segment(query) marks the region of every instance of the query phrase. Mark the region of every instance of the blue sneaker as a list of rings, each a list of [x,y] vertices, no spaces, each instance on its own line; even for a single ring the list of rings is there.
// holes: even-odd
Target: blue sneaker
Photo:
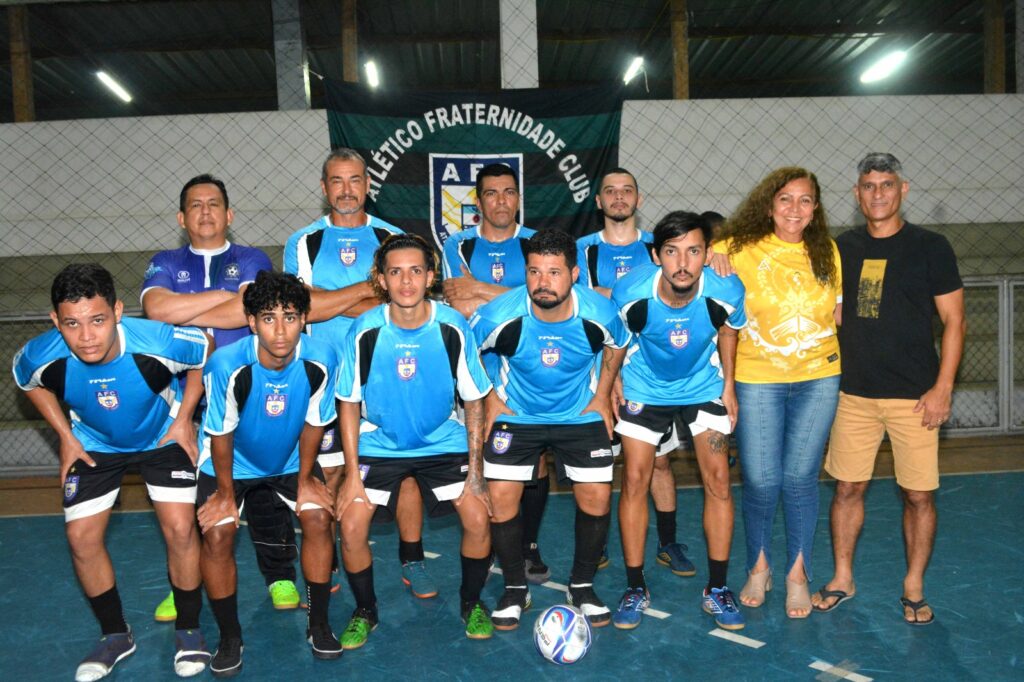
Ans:
[[[729,588],[724,586],[720,589],[716,588],[703,592],[702,607],[705,612],[713,616],[718,627],[728,630],[738,630],[745,627],[745,620],[738,608],[733,594]]]
[[[134,652],[136,648],[130,628],[128,632],[104,635],[90,654],[78,665],[75,676],[76,682],[93,682],[110,674],[116,664]]]
[[[438,593],[437,586],[427,571],[423,561],[409,561],[402,564],[402,580],[405,585],[409,586],[413,595],[419,598],[424,599],[435,597]]]
[[[624,594],[615,613],[612,617],[612,622],[615,627],[621,629],[634,629],[639,625],[642,618],[642,613],[650,604],[650,593],[642,588],[628,588]]]
[[[696,567],[683,553],[689,548],[684,544],[674,542],[666,545],[659,545],[657,552],[656,559],[657,563],[669,567],[673,574],[680,576],[687,577],[696,575]]]
[[[174,671],[180,677],[190,677],[200,674],[206,667],[211,659],[211,655],[207,649],[201,630],[197,629],[189,629],[175,630],[175,642],[176,650],[174,658]]]

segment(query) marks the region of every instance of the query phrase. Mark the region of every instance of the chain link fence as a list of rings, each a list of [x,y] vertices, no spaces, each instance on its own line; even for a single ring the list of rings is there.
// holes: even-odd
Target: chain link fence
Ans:
[[[783,165],[803,165],[816,173],[824,189],[823,202],[837,233],[861,221],[852,194],[856,161],[869,151],[893,151],[902,161],[912,189],[904,205],[908,219],[946,234],[957,252],[962,273],[990,283],[967,288],[969,333],[951,430],[1024,428],[1024,398],[1013,390],[1012,417],[1001,414],[1000,377],[1010,369],[1000,352],[1001,309],[1024,320],[1024,169],[1019,160],[1024,157],[1024,98],[1017,96],[663,101],[625,102],[620,137],[620,163],[635,173],[645,198],[640,221],[649,228],[666,211],[682,208],[730,213],[764,173]],[[263,247],[278,267],[286,238],[323,212],[318,182],[321,162],[329,143],[324,111],[295,111],[71,121],[0,125],[0,363],[9,368],[14,353],[25,341],[48,328],[49,286],[54,274],[69,261],[98,261],[112,272],[129,313],[139,313],[138,292],[151,254],[186,243],[175,217],[181,184],[194,175],[209,171],[225,180],[235,215],[230,238],[239,243]],[[56,460],[52,437],[5,370],[0,385],[0,475],[55,470]],[[1016,386],[1024,386],[1024,351],[1014,329],[1003,334],[1012,337]],[[1015,292],[1012,306],[1000,302],[1000,292]],[[529,177],[523,195],[529,212]],[[1010,283],[993,286],[993,276]]]

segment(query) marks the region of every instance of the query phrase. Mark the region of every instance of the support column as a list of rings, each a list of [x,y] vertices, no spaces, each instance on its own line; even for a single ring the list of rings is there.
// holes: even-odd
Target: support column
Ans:
[[[539,88],[538,43],[536,0],[499,0],[501,67],[502,89]]]
[[[1005,28],[1003,0],[985,0],[984,9],[984,93],[989,94],[998,94],[1005,93]]]
[[[30,122],[35,120],[34,101],[29,34],[29,20],[27,5],[14,5],[7,8],[9,30],[10,58],[12,82],[13,115],[15,122]]]
[[[350,82],[359,82],[359,74],[356,7],[357,0],[342,0],[342,29],[341,34],[343,66],[343,80]]]
[[[299,8],[299,0],[271,0],[272,14],[273,18],[278,110],[308,110],[310,106],[310,89],[308,65]]]
[[[1015,92],[1018,94],[1024,94],[1024,0],[1015,0],[1015,7],[1016,11],[1015,54],[1016,76],[1016,88]]]
[[[670,20],[673,55],[673,99],[690,99],[689,87],[688,32],[687,0],[671,0],[671,16]]]

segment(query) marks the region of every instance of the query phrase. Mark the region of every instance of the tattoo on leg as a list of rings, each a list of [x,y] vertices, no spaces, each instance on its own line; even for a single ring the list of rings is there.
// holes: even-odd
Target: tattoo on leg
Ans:
[[[709,431],[708,442],[711,452],[715,454],[722,454],[727,456],[729,452],[729,443],[727,435],[714,431]]]

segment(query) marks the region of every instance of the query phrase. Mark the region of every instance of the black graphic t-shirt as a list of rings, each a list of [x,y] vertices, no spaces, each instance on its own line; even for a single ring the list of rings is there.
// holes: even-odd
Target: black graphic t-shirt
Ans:
[[[839,330],[842,366],[841,390],[849,394],[870,398],[894,398],[917,399],[934,385],[938,373],[939,361],[933,337],[934,297],[950,293],[962,287],[953,249],[944,236],[907,223],[896,235],[884,238],[872,238],[864,226],[845,232],[836,239],[843,269],[843,323]]]

